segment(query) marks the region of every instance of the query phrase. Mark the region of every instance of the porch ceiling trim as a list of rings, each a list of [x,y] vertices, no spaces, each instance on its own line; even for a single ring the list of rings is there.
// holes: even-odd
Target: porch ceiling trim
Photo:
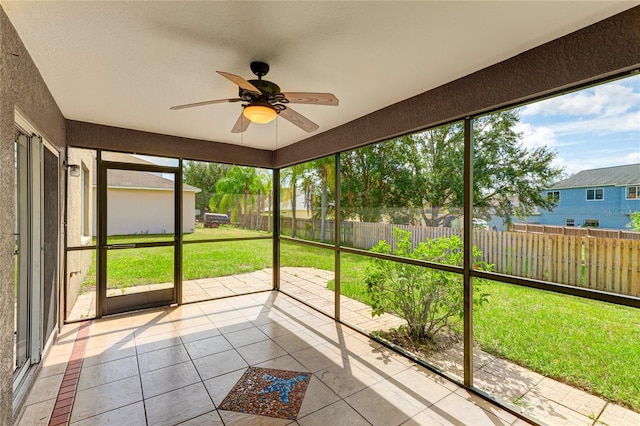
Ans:
[[[224,163],[270,168],[272,164],[272,151],[262,150],[248,147],[160,134],[71,120],[67,120],[67,145],[80,148],[109,150],[113,151],[170,157],[180,157],[194,160],[219,162]]]

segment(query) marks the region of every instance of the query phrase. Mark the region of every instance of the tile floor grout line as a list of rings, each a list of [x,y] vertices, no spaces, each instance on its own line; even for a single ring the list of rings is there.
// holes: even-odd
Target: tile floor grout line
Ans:
[[[67,364],[65,371],[48,424],[50,426],[69,425],[71,413],[75,399],[79,378],[92,320],[89,320],[80,325],[76,337],[70,358]],[[66,396],[70,392],[72,392],[72,396]],[[66,395],[62,400],[61,395]]]
[[[138,345],[136,341],[136,335],[135,330],[139,327],[134,325],[133,327],[133,342],[135,353],[137,369],[138,369],[138,375],[140,386],[140,393],[142,400],[141,400],[143,408],[145,419],[145,425],[148,425],[147,407],[145,403],[144,388],[142,382],[142,373],[140,367],[140,362],[139,358]]]
[[[600,417],[602,416],[606,409],[611,403],[608,401],[606,401],[602,409],[598,415],[594,417],[593,425],[600,423]]]
[[[200,372],[195,364],[194,359],[187,349],[185,343],[180,336],[181,343],[184,348],[186,353],[189,358],[189,361],[193,366],[200,381],[205,389],[207,395],[211,401],[215,411],[218,412],[218,407],[208,390],[204,380]],[[214,321],[210,321],[213,327],[217,328],[213,322]],[[220,336],[224,337],[221,332]],[[191,386],[190,384],[186,386]],[[219,414],[217,415],[221,418]]]

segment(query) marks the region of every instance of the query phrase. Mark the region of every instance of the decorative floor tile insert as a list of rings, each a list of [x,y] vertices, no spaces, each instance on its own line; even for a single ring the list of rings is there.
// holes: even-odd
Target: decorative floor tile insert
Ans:
[[[222,402],[219,408],[225,410],[295,420],[305,395],[311,377],[310,373],[254,367],[249,367]]]

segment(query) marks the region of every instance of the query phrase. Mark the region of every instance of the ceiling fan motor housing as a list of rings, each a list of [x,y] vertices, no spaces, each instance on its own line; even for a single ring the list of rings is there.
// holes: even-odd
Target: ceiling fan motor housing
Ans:
[[[274,83],[266,80],[247,80],[252,84],[261,91],[263,95],[274,95],[280,92],[280,87]]]
[[[243,101],[252,103],[257,102],[262,102],[267,104],[286,103],[289,101],[281,93],[280,87],[275,83],[265,80],[247,80],[261,92],[261,94],[254,93],[241,88],[238,94]]]

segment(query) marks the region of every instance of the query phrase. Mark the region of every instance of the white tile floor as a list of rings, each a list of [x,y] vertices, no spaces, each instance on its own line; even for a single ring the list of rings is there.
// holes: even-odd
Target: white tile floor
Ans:
[[[93,321],[70,420],[73,425],[145,425],[204,424],[278,425],[283,424],[316,425],[371,424],[376,425],[455,424],[492,425],[525,424],[521,420],[385,348],[348,328],[278,292],[267,292],[123,315]],[[312,374],[304,400],[295,421],[216,409],[249,366],[308,372]],[[59,366],[67,361],[78,325],[65,326],[58,342],[46,359],[19,425],[47,424],[62,376]]]

